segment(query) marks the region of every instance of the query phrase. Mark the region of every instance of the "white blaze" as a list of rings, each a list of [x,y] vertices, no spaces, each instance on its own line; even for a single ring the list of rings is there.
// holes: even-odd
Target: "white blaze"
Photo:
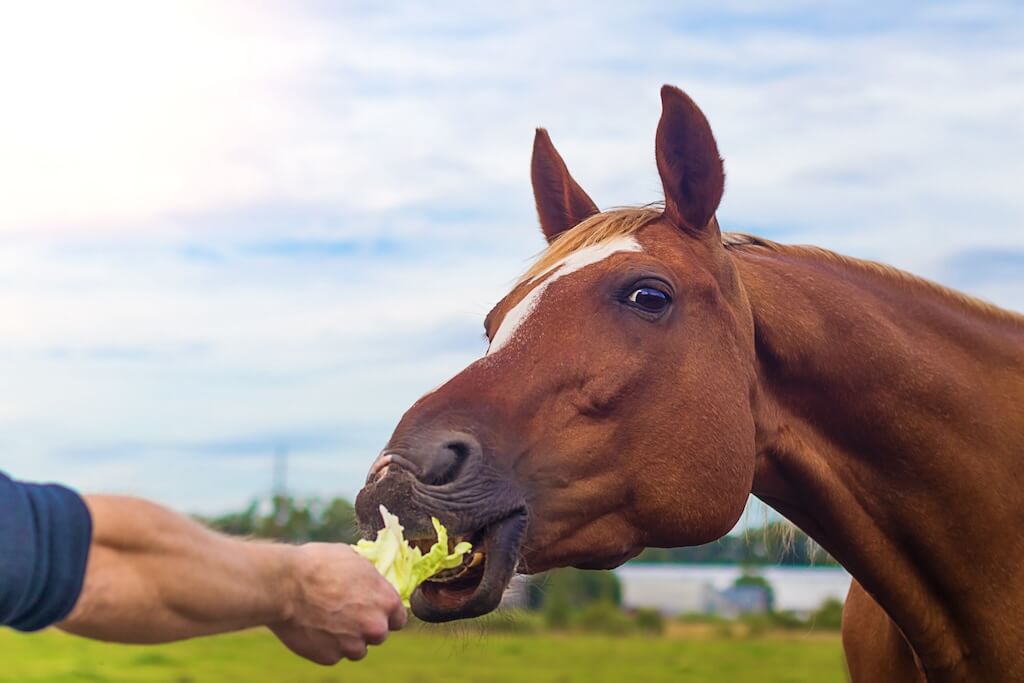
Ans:
[[[488,347],[487,355],[497,352],[512,339],[535,308],[544,292],[550,284],[587,266],[600,262],[614,253],[627,251],[638,252],[643,249],[633,236],[624,236],[576,250],[532,279],[532,281],[548,275],[546,279],[535,287],[507,313]]]

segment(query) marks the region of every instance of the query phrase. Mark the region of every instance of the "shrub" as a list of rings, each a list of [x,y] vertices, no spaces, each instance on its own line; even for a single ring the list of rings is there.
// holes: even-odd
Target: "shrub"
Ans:
[[[528,599],[531,607],[545,607],[548,601],[556,598],[563,599],[573,608],[579,609],[596,602],[607,602],[617,605],[621,605],[621,587],[618,579],[612,571],[581,570],[573,568],[561,568],[546,573],[529,582]]]
[[[659,610],[650,608],[639,608],[634,615],[634,621],[635,625],[638,629],[647,633],[659,635],[663,633],[665,629],[665,618]]]
[[[564,630],[569,628],[572,615],[572,610],[568,601],[564,595],[560,594],[549,596],[544,602],[544,608],[543,612],[545,625],[550,629],[555,630]]]
[[[778,628],[786,630],[797,630],[807,628],[807,623],[791,611],[782,611],[780,612],[773,612],[769,615],[773,625]]]
[[[825,600],[811,618],[811,623],[817,628],[829,630],[841,630],[842,620],[843,603],[833,597]]]
[[[623,635],[633,630],[634,624],[631,619],[613,604],[606,602],[598,602],[587,607],[580,613],[577,619],[577,626],[583,631],[613,635]]]
[[[736,579],[733,584],[735,588],[755,588],[763,591],[767,610],[772,611],[774,607],[774,591],[770,583],[762,576],[755,573],[749,567],[743,569],[741,576]]]

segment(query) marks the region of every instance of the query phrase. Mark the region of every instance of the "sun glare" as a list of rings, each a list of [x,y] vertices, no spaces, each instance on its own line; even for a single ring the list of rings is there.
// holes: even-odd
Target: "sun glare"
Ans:
[[[0,115],[0,183],[4,196],[0,206],[0,232],[27,232],[35,228],[60,229],[88,228],[110,221],[122,223],[151,216],[163,208],[185,209],[203,197],[202,179],[225,183],[244,185],[244,176],[219,167],[227,163],[233,131],[245,106],[251,106],[252,84],[275,75],[267,66],[269,51],[251,25],[261,19],[255,12],[228,13],[229,5],[206,3],[5,3],[0,9],[0,86],[4,103]]]

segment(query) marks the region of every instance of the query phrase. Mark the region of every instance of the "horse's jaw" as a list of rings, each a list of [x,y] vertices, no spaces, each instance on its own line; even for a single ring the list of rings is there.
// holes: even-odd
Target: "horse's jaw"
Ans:
[[[482,561],[459,577],[449,580],[427,580],[411,597],[411,606],[414,614],[420,619],[430,622],[443,622],[481,616],[496,609],[515,572],[521,545],[525,531],[527,515],[525,509],[521,509],[481,530],[480,539],[474,546],[474,552],[482,553]]]

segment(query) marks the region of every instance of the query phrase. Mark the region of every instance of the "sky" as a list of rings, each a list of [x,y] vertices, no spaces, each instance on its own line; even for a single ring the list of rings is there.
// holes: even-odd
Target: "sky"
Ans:
[[[270,490],[273,452],[289,452],[288,486],[296,495],[353,496],[401,414],[415,399],[483,353],[482,317],[543,247],[527,173],[534,127],[546,126],[577,179],[602,208],[661,199],[653,143],[663,82],[681,86],[705,109],[725,160],[728,188],[718,215],[723,227],[887,262],[1013,309],[1024,310],[1024,10],[1019,2],[891,3],[718,0],[710,2],[431,3],[322,2],[4,3],[0,8],[0,468],[19,478],[60,481],[84,490],[140,494],[184,510],[211,514],[241,506]]]

